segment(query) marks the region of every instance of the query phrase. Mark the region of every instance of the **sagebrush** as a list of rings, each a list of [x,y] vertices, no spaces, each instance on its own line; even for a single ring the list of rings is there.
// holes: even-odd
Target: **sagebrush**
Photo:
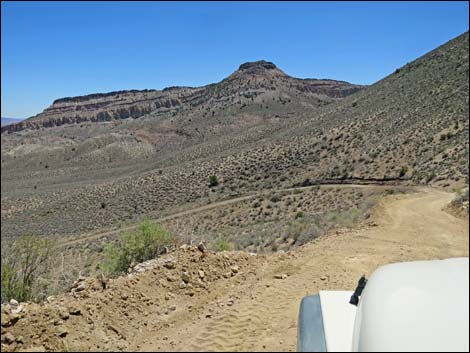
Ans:
[[[108,245],[105,249],[105,259],[101,267],[103,270],[111,275],[117,275],[127,272],[129,268],[139,263],[155,258],[164,252],[166,247],[171,247],[174,243],[174,236],[171,232],[159,225],[148,220],[145,220],[138,224],[134,232],[124,233],[120,238],[117,243]]]

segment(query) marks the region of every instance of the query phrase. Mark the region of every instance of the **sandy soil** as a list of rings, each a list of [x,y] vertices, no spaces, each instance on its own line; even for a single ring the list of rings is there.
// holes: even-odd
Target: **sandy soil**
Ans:
[[[468,222],[456,218],[441,209],[452,200],[453,194],[423,188],[420,193],[387,197],[381,203],[367,226],[351,231],[338,231],[303,247],[295,253],[267,261],[256,278],[221,294],[220,302],[226,302],[230,298],[237,298],[232,306],[223,306],[216,317],[198,319],[190,315],[175,319],[171,326],[158,332],[144,332],[141,337],[136,337],[135,345],[130,348],[146,351],[156,350],[181,351],[189,350],[194,351],[296,351],[296,324],[300,300],[305,295],[328,289],[354,289],[358,279],[362,274],[370,275],[378,266],[389,263],[416,260],[468,256]],[[288,274],[287,279],[274,279],[275,274]]]

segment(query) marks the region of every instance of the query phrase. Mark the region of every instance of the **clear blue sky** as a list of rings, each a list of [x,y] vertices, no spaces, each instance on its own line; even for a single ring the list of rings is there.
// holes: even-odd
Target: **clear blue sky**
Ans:
[[[162,88],[174,85],[198,86],[219,81],[238,68],[241,63],[261,59],[272,61],[288,74],[298,77],[339,79],[361,84],[372,84],[399,67],[468,30],[468,2],[401,2],[397,3],[345,2],[229,2],[225,3],[105,2],[1,2],[1,115],[9,117],[28,117],[38,113],[51,104],[55,98],[126,89]]]

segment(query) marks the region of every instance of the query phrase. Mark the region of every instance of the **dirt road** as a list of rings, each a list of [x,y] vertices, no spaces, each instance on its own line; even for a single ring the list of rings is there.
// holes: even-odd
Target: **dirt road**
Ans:
[[[201,206],[178,212],[162,217],[154,219],[155,222],[161,222],[190,215],[201,212],[226,206],[247,200],[254,199],[264,193],[281,192],[279,193],[288,192],[292,192],[298,190],[308,190],[314,188],[319,187],[320,185],[314,185],[312,186],[296,187],[285,189],[268,190],[252,194],[213,203],[207,205]],[[64,240],[61,244],[63,246],[68,246],[109,236],[118,235],[119,233],[135,229],[137,225],[129,225],[131,226],[117,228],[104,231],[88,233],[76,238]],[[321,188],[381,188],[392,189],[397,186],[389,185],[384,185],[376,184],[378,185],[364,184],[322,184],[321,183]],[[403,188],[407,186],[400,186]]]
[[[468,256],[469,235],[467,222],[456,218],[443,211],[443,207],[453,199],[453,194],[430,189],[423,189],[417,194],[387,196],[380,204],[368,224],[353,230],[339,230],[290,253],[267,256],[252,277],[243,283],[229,287],[215,286],[208,297],[193,304],[192,310],[173,316],[167,324],[156,332],[151,329],[145,329],[133,339],[131,349],[147,351],[296,351],[296,324],[300,299],[307,294],[314,294],[320,290],[353,289],[362,274],[370,275],[377,267],[383,264],[403,261]],[[287,279],[274,279],[275,274],[288,274]],[[204,314],[212,310],[210,317]]]

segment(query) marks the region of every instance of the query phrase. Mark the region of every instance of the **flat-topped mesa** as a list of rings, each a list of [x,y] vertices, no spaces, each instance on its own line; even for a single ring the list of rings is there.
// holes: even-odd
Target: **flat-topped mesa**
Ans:
[[[71,97],[66,97],[57,99],[53,101],[53,104],[62,103],[66,103],[81,102],[90,100],[94,99],[103,98],[109,97],[121,94],[126,94],[130,93],[134,94],[151,92],[155,92],[158,90],[150,89],[146,89],[142,90],[128,90],[114,91],[106,93],[95,93],[86,95]]]
[[[248,62],[244,63],[239,67],[238,72],[246,74],[255,74],[274,73],[271,71],[274,71],[279,74],[285,75],[282,71],[278,69],[274,63],[263,60],[258,60],[260,61]]]
[[[68,124],[80,123],[89,121],[94,122],[107,121],[130,118],[138,118],[151,112],[156,111],[164,111],[179,107],[184,103],[185,98],[191,95],[194,89],[181,87],[163,91],[146,89],[147,90],[130,90],[91,94],[82,96],[61,98],[54,101],[52,105],[39,114],[17,124],[2,126],[1,132],[15,132],[27,129],[35,129],[46,128]]]
[[[271,69],[275,69],[277,68],[275,64],[274,63],[263,60],[258,60],[260,61],[248,62],[244,63],[240,65],[239,70],[247,70],[255,68],[262,69],[270,70]]]
[[[247,62],[239,66],[239,69],[220,82],[198,87],[173,86],[160,90],[149,89],[141,90],[125,90],[106,93],[95,93],[81,96],[60,98],[54,101],[52,105],[39,114],[19,123],[1,127],[1,133],[17,132],[22,130],[48,128],[62,125],[89,122],[101,122],[131,118],[139,118],[151,113],[164,114],[171,112],[190,110],[194,105],[211,104],[220,99],[228,99],[239,96],[242,92],[253,90],[260,94],[264,91],[278,91],[288,96],[300,93],[305,95],[304,99],[315,96],[321,99],[342,98],[363,88],[346,82],[329,80],[299,79],[286,74],[273,63],[265,60]]]

